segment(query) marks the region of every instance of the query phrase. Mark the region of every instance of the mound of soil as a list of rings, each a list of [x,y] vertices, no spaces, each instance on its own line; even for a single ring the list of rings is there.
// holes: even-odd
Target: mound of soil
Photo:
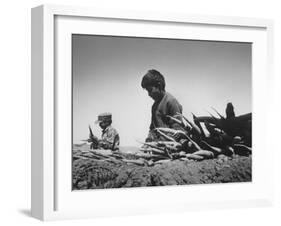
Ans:
[[[191,160],[186,161],[176,160],[170,162],[157,165],[151,167],[145,166],[140,166],[133,164],[121,162],[113,163],[105,161],[90,159],[78,159],[73,161],[73,190],[88,189],[117,188],[126,187],[160,186],[171,185],[200,184],[218,183],[239,182],[249,182],[252,178],[252,160],[251,156],[236,156],[230,157],[222,156],[216,159],[203,160],[199,162]]]

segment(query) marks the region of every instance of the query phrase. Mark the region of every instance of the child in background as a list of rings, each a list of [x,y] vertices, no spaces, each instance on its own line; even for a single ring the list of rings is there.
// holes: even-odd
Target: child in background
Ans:
[[[99,120],[95,121],[95,124],[99,124],[102,130],[102,135],[100,140],[98,140],[98,148],[105,149],[109,149],[113,151],[117,151],[119,150],[120,138],[118,133],[116,129],[111,126],[112,122],[112,114],[110,113],[103,113],[98,115],[98,119]]]

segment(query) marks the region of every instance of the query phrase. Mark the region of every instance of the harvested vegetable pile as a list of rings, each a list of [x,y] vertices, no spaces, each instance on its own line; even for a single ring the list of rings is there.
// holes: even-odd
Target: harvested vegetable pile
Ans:
[[[197,117],[193,114],[193,120],[189,120],[180,114],[168,118],[178,124],[178,129],[162,128],[157,128],[153,131],[155,139],[149,142],[143,142],[140,151],[134,154],[127,154],[120,152],[114,152],[107,150],[94,150],[90,149],[94,146],[90,141],[90,148],[83,150],[76,146],[73,150],[73,188],[78,189],[116,187],[126,187],[162,185],[228,182],[251,181],[251,113],[236,117],[234,111],[232,104],[228,103],[226,110],[226,117],[223,116],[214,109],[218,117],[211,115],[207,117]],[[90,130],[90,139],[92,134]]]

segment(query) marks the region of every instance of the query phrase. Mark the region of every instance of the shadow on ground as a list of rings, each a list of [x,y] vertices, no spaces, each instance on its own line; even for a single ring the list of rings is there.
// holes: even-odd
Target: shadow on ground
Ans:
[[[32,217],[31,214],[31,210],[27,209],[20,209],[17,211],[23,215],[27,216],[28,217]]]

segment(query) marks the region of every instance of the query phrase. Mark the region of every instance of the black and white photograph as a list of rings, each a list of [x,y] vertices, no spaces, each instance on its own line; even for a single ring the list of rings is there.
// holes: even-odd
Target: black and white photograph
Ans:
[[[72,34],[72,190],[184,185],[252,182],[252,118],[252,44],[245,42],[233,42],[137,37],[106,36],[98,35]]]

